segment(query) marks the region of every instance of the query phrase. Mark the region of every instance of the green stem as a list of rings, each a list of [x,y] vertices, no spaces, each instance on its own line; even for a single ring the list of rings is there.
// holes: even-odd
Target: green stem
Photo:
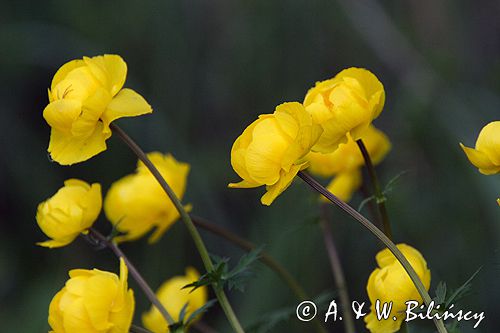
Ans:
[[[264,251],[260,255],[259,260],[266,265],[278,275],[288,286],[295,295],[299,301],[310,299],[304,290],[289,272],[278,262],[274,258]],[[246,251],[250,251],[258,247],[253,243],[240,237],[229,231],[210,222],[203,218],[191,214],[191,219],[195,225],[210,232],[228,240]],[[321,325],[320,321],[315,318],[313,322],[315,329],[319,333],[326,333],[325,328]]]
[[[327,204],[323,203],[320,208],[321,212],[320,225],[323,232],[325,246],[329,259],[332,272],[339,295],[343,314],[343,321],[346,333],[355,333],[355,326],[353,317],[351,311],[351,303],[347,288],[345,277],[338,252],[334,242],[333,236],[328,219],[328,209]]]
[[[377,205],[379,210],[385,234],[386,234],[389,239],[393,240],[391,226],[389,220],[388,214],[385,203],[387,199],[381,189],[380,183],[377,176],[376,172],[369,154],[362,140],[360,139],[356,141],[356,142],[363,156],[368,173],[370,179],[373,187],[375,199]]]
[[[177,196],[157,169],[144,152],[120,127],[113,123],[110,126],[111,130],[119,136],[129,147],[151,172],[170,199],[179,213],[181,218],[188,230],[192,238],[204,264],[205,268],[208,272],[212,272],[214,267],[204,243],[201,237],[188,214]],[[222,288],[220,288],[217,284],[213,284],[213,289],[218,300],[226,316],[236,333],[245,333],[235,314]]]
[[[404,268],[421,296],[425,304],[429,306],[432,300],[419,277],[411,265],[406,258],[392,241],[379,229],[372,223],[352,207],[338,198],[309,175],[301,171],[297,175],[315,190],[344,211],[360,223],[382,242],[389,249]],[[436,327],[439,333],[447,333],[447,331],[442,320],[433,318]]]
[[[106,237],[96,230],[92,228],[89,229],[89,234],[99,242],[107,247],[119,258],[123,258],[127,267],[129,272],[146,295],[151,303],[156,307],[165,319],[169,325],[176,323],[163,305],[159,300],[149,285],[144,279],[137,269],[127,257],[120,249],[117,244],[107,239]]]

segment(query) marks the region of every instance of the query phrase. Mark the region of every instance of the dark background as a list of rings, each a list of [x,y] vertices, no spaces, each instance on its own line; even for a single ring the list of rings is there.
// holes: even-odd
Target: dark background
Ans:
[[[387,100],[384,111],[374,124],[385,131],[392,140],[393,150],[378,169],[384,183],[402,171],[406,171],[389,195],[388,204],[396,241],[413,245],[423,253],[432,272],[431,295],[439,281],[446,281],[450,289],[456,288],[482,266],[471,293],[456,307],[486,312],[486,319],[475,332],[498,332],[500,307],[500,208],[496,205],[500,184],[499,176],[482,176],[467,160],[457,143],[473,146],[480,129],[488,122],[500,119],[500,1],[407,0],[363,1],[336,0],[254,1],[0,1],[0,323],[2,332],[47,332],[48,303],[66,281],[69,268],[98,268],[118,272],[118,262],[107,250],[96,252],[81,239],[64,248],[51,250],[35,246],[35,242],[46,239],[35,223],[36,206],[59,189],[65,179],[75,177],[102,184],[105,192],[113,181],[133,171],[136,159],[116,136],[108,140],[108,150],[86,162],[68,168],[49,162],[46,151],[50,129],[42,117],[52,76],[62,64],[72,59],[107,53],[119,53],[129,65],[127,85],[142,94],[154,108],[153,115],[117,121],[148,151],[168,152],[192,165],[185,201],[194,205],[194,212],[257,243],[266,245],[266,249],[288,268],[312,296],[335,288],[316,221],[317,214],[316,196],[299,180],[269,208],[258,202],[264,190],[230,190],[225,185],[239,179],[230,166],[230,151],[233,141],[258,114],[273,112],[275,106],[285,101],[302,101],[307,88],[349,66],[365,67],[373,71],[385,85]],[[148,246],[145,239],[122,246],[155,290],[164,279],[182,272],[188,264],[203,269],[190,237],[180,221],[156,245]],[[344,263],[351,298],[366,301],[365,283],[375,266],[376,240],[350,218],[332,208],[334,236]],[[245,293],[230,292],[230,299],[245,326],[278,309],[292,307],[299,303],[277,277],[264,266],[258,265]],[[202,231],[210,252],[231,257],[234,264],[242,252],[226,241]],[[213,307],[203,320],[223,333],[231,331],[219,307]],[[310,332],[312,327],[293,318],[274,328],[272,332]],[[135,322],[140,324],[140,315],[150,306],[132,279],[137,301]],[[433,332],[432,322],[412,322],[411,332]],[[105,232],[110,229],[102,215],[97,227]],[[342,323],[329,323],[332,332],[342,332]],[[462,323],[463,332],[473,332],[470,323]],[[351,203],[356,207],[363,198],[357,195]],[[364,331],[363,321],[358,320],[358,330]]]

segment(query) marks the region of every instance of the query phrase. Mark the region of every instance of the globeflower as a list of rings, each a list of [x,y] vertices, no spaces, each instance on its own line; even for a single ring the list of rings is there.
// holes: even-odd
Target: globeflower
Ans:
[[[367,290],[369,298],[371,302],[371,311],[364,319],[366,323],[366,327],[373,333],[390,333],[398,331],[405,316],[406,302],[410,300],[416,301],[422,304],[422,299],[407,273],[395,257],[388,249],[384,249],[375,256],[379,267],[372,272],[367,283]],[[409,262],[421,280],[427,291],[430,287],[431,273],[424,258],[418,250],[406,244],[397,244],[398,248]],[[387,320],[383,319],[379,321],[376,316],[375,305],[378,299],[380,302],[380,309],[382,309],[384,302],[388,304],[392,301],[392,309],[390,315]],[[396,320],[392,320],[395,316]]]
[[[324,153],[333,152],[340,143],[346,143],[349,133],[353,140],[358,140],[374,119],[378,117],[382,110],[385,102],[385,92],[382,83],[368,70],[360,68],[348,68],[337,74],[334,78],[316,83],[315,87],[311,88],[307,93],[304,100],[306,111],[311,114],[315,123],[320,124],[324,132],[311,150]]]
[[[321,177],[330,177],[339,173],[362,167],[364,164],[364,159],[356,142],[349,133],[347,135],[347,142],[339,145],[335,151],[325,154],[316,152],[312,152],[307,155],[307,158],[310,163],[308,169],[311,173]],[[371,159],[373,165],[379,164],[385,157],[391,149],[391,143],[386,135],[380,130],[370,124],[361,137]]]
[[[150,244],[157,241],[163,234],[179,217],[179,213],[170,199],[145,165],[139,161],[136,172],[126,176],[113,183],[106,195],[104,202],[104,210],[107,217],[117,230],[125,234],[114,238],[118,242],[138,239],[155,227],[155,230],[149,239]],[[177,161],[171,154],[164,154],[157,152],[146,154],[170,186],[178,198],[182,200],[186,187],[187,177],[190,168],[189,164]],[[191,209],[188,205],[186,209]]]
[[[460,143],[460,145],[470,162],[480,170],[478,171],[485,175],[491,175],[500,173],[500,121],[493,121],[486,125],[480,132],[475,145],[475,149],[467,147]]]
[[[70,243],[81,233],[86,233],[86,230],[90,228],[97,218],[101,210],[102,205],[101,188],[99,184],[95,183],[91,185],[81,180],[75,179],[69,179],[64,182],[64,187],[60,188],[55,195],[38,205],[36,216],[37,223],[43,232],[52,239],[44,242],[37,243],[38,245],[51,248],[61,247]]]
[[[302,104],[295,102],[289,102],[277,106],[273,114],[260,115],[257,120],[248,126],[233,144],[231,152],[231,164],[236,173],[243,179],[241,182],[228,184],[230,188],[252,188],[265,185],[267,192],[262,196],[261,201],[264,205],[270,205],[291,183],[296,174],[301,170],[307,167],[307,162],[304,158],[311,148],[317,141],[322,131],[320,126],[313,123],[311,116],[306,112]]]
[[[132,289],[128,289],[127,282],[128,271],[123,259],[120,259],[120,277],[113,273],[97,270],[74,269],[69,272],[70,278],[65,285],[54,297],[50,303],[48,321],[53,333],[72,333],[76,332],[89,333],[128,333],[131,325],[135,304],[134,295]]]
[[[130,89],[122,89],[127,75],[127,65],[119,55],[104,55],[90,58],[86,57],[68,62],[59,69],[54,76],[48,93],[49,103],[43,112],[43,116],[51,128],[50,140],[48,150],[52,159],[63,165],[68,165],[84,161],[98,154],[106,149],[106,140],[111,136],[110,123],[118,118],[136,116],[152,112],[151,107],[141,95]]]
[[[185,319],[189,318],[195,311],[203,306],[207,301],[207,289],[205,285],[192,291],[188,288],[182,289],[187,285],[199,280],[199,274],[193,267],[187,267],[185,276],[176,276],[164,282],[157,291],[157,296],[159,300],[176,321],[180,320],[179,316],[184,306],[186,306],[185,313]],[[165,333],[169,332],[168,324],[155,306],[151,306],[151,309],[142,315],[142,320],[144,327],[154,333]]]

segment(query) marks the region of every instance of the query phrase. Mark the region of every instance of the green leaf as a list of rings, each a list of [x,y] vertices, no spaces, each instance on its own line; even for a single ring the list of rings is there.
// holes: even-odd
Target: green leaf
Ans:
[[[409,172],[409,170],[406,170],[402,171],[388,181],[388,182],[381,193],[386,194],[392,191],[393,189],[393,185],[405,174]]]
[[[214,305],[215,304],[217,300],[215,299],[211,299],[213,300],[210,300],[201,307],[194,311],[188,318],[185,323],[185,325],[188,325],[193,321],[199,316],[204,313],[208,311],[208,309]]]
[[[374,195],[371,196],[363,200],[360,204],[357,209],[358,212],[362,212],[361,211],[364,207],[367,204],[372,201],[376,199]]]
[[[441,281],[436,288],[435,292],[436,294],[434,300],[436,303],[437,304],[444,304],[446,300],[447,287],[445,282]]]
[[[482,266],[478,269],[477,269],[475,273],[450,296],[446,302],[445,308],[448,308],[452,303],[457,301],[465,296],[472,288],[472,281],[478,274],[481,270]]]

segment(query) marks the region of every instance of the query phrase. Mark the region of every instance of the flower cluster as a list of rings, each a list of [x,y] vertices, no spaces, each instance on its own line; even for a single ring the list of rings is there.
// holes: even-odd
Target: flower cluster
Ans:
[[[404,319],[406,306],[405,302],[412,300],[422,303],[422,298],[401,264],[397,261],[395,256],[388,249],[384,249],[376,255],[376,260],[379,267],[372,272],[368,280],[367,286],[367,290],[371,305],[371,312],[364,318],[367,328],[372,333],[390,333],[399,331],[401,325]],[[427,291],[430,287],[431,273],[424,258],[420,252],[411,246],[404,244],[398,244],[397,246],[407,259],[421,280]],[[377,300],[382,304],[392,302],[392,307],[391,312],[387,320],[379,320],[376,315],[375,307]]]
[[[366,138],[372,156],[378,163],[390,149],[390,143],[383,133],[374,128],[371,123],[382,111],[385,100],[385,94],[383,86],[377,78],[368,70],[359,68],[349,68],[338,73],[334,78],[318,83],[307,92],[303,103],[292,102],[279,105],[273,114],[264,114],[246,128],[234,143],[231,152],[231,163],[233,168],[244,181],[228,184],[233,188],[250,188],[265,185],[267,191],[261,199],[262,204],[270,205],[290,184],[299,171],[305,169],[311,163],[311,172],[317,172],[329,177],[336,175],[329,188],[343,200],[349,200],[352,193],[361,183],[361,176],[359,168],[363,160],[354,141]]]

